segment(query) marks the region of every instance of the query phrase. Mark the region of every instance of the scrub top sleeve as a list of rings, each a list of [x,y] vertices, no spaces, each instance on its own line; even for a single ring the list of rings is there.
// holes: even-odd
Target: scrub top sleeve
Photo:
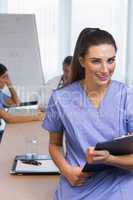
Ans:
[[[5,101],[10,98],[9,96],[4,93],[3,94],[3,100]]]
[[[2,92],[0,92],[0,108],[3,109],[4,109],[4,105],[6,105],[6,100],[10,98],[9,96]]]
[[[126,109],[126,118],[127,126],[127,130],[129,133],[133,132],[133,88],[128,88],[127,92],[127,96]]]
[[[0,110],[3,110],[3,105],[0,101]]]
[[[56,103],[54,97],[54,91],[52,95],[53,96],[51,96],[48,104],[48,108],[47,109],[45,118],[42,126],[44,126],[42,127],[50,132],[57,133],[62,133],[63,131],[63,125],[62,123],[58,112]]]

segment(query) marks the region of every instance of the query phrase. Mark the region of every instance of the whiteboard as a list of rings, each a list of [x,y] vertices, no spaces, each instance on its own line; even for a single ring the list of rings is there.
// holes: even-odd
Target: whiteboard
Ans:
[[[34,93],[39,90],[39,88],[43,86],[44,84],[44,80],[41,62],[39,45],[36,25],[35,20],[35,15],[29,14],[0,14],[0,63],[4,64],[8,69],[11,79],[13,83],[16,87],[18,93],[21,99],[25,100],[29,100],[29,97]]]

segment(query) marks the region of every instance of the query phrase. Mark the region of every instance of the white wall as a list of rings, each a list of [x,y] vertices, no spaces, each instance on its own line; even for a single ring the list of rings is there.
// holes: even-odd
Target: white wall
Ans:
[[[128,0],[76,0],[72,0],[72,13],[71,34],[71,51],[72,53],[76,42],[76,40],[81,30],[86,27],[98,27],[102,29],[104,29],[112,33],[116,41],[118,47],[117,62],[117,66],[116,71],[113,78],[121,81],[125,81],[125,72],[126,50],[126,43],[127,37],[126,39],[127,27],[127,12]]]

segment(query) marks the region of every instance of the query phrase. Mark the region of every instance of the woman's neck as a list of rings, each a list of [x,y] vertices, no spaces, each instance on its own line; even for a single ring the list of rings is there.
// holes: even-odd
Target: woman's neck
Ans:
[[[108,84],[100,86],[98,86],[91,83],[93,82],[89,81],[88,81],[85,79],[81,81],[81,84],[83,88],[84,89],[86,94],[89,98],[92,103],[93,106],[97,108],[99,108],[104,97],[107,91],[107,89],[110,83],[111,83],[111,79],[108,83]]]
[[[85,79],[81,81],[81,83],[84,89],[88,95],[91,94],[97,93],[98,94],[102,94],[106,92],[106,90],[110,84],[111,80],[106,84],[102,85],[99,85],[92,83],[93,82],[87,79]]]

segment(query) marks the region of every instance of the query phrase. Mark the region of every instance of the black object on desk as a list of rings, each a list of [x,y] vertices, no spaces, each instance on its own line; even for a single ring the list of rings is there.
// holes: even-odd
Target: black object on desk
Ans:
[[[12,105],[4,105],[5,108],[15,107],[28,106],[37,105],[38,103],[38,101],[28,101],[26,102],[22,102],[18,105],[20,106]]]
[[[96,144],[95,150],[107,150],[111,153],[109,154],[116,155],[123,155],[132,154],[133,152],[133,134],[129,135],[128,135],[121,137],[117,138],[113,140],[108,141],[99,143]],[[101,171],[107,169],[115,168],[115,167],[103,164],[89,164],[87,161],[86,163],[82,170],[84,172],[89,172],[91,171],[96,172]]]
[[[2,139],[4,131],[5,130],[0,130],[0,144]]]
[[[30,101],[28,102],[21,102],[19,106],[27,106],[34,105],[38,104],[38,101]]]

